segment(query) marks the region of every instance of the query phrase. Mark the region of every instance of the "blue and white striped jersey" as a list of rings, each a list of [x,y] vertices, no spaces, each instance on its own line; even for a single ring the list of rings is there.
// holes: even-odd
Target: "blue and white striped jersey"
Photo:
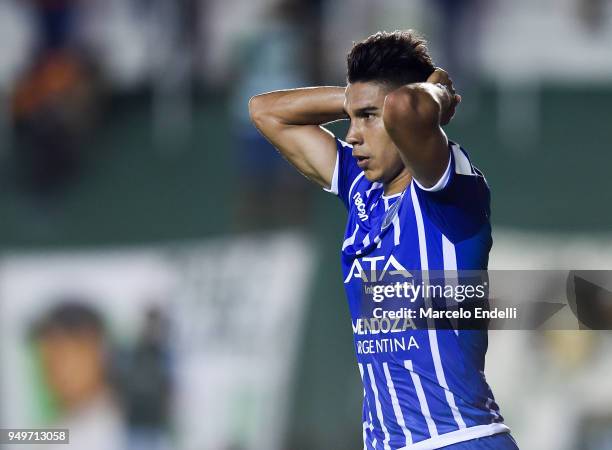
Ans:
[[[364,447],[369,450],[434,449],[459,442],[509,431],[503,420],[484,375],[484,362],[487,345],[487,331],[442,329],[407,329],[396,333],[372,332],[358,325],[362,314],[364,286],[389,273],[432,271],[483,270],[487,268],[489,251],[492,244],[489,216],[489,189],[482,173],[472,165],[465,151],[457,144],[450,142],[450,159],[445,174],[435,186],[426,190],[414,179],[402,194],[384,196],[382,183],[368,181],[352,156],[352,146],[337,139],[338,155],[330,191],[339,196],[349,211],[342,251],[342,264],[344,283],[351,313],[358,364],[364,386],[363,421]]]

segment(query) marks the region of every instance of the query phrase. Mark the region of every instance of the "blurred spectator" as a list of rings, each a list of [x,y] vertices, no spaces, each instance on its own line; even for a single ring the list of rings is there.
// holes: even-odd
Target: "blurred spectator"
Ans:
[[[51,190],[66,184],[76,173],[82,155],[81,140],[91,124],[94,106],[93,87],[86,70],[79,59],[67,52],[53,51],[40,56],[17,85],[13,95],[12,115],[16,133],[19,169],[23,182],[36,193],[46,194]]]
[[[168,321],[162,311],[154,307],[147,312],[144,325],[138,342],[128,358],[123,385],[123,396],[129,428],[129,450],[160,450],[169,448],[168,431],[170,420],[171,382],[168,343]]]
[[[577,3],[578,11],[578,15],[589,30],[593,32],[600,30],[604,25],[606,21],[606,0],[578,0]]]
[[[59,413],[54,427],[70,429],[70,446],[76,450],[115,450],[123,448],[124,428],[122,416],[109,381],[107,362],[107,333],[101,317],[96,311],[78,300],[59,303],[34,326],[34,340],[40,355],[43,375]]]
[[[75,41],[75,23],[78,13],[76,0],[32,0],[39,30],[39,43],[33,55],[31,65],[20,78],[13,91],[11,114],[17,142],[17,161],[22,183],[38,194],[46,194],[65,184],[75,175],[83,155],[83,139],[95,119],[96,103],[95,98],[96,84],[91,66]]]
[[[77,12],[77,0],[31,0],[35,6],[41,34],[41,44],[44,49],[56,49],[65,47],[69,45],[75,28],[74,23]]]
[[[484,6],[482,0],[435,0],[439,13],[439,22],[435,39],[436,44],[440,44],[441,52],[440,65],[445,67],[453,77],[456,85],[461,88],[470,83],[479,70],[477,57],[479,49],[478,47],[480,34],[481,18]]]
[[[234,141],[237,149],[236,158],[238,187],[241,197],[237,206],[238,210],[236,221],[240,226],[276,223],[286,223],[291,220],[298,224],[303,223],[308,215],[308,200],[303,191],[306,185],[300,177],[295,175],[288,165],[265,138],[259,134],[250,121],[248,113],[248,101],[253,95],[273,90],[299,87],[307,84],[304,65],[305,47],[300,31],[303,25],[300,21],[305,15],[302,3],[297,0],[282,0],[276,3],[259,25],[258,30],[242,39],[238,46],[235,73],[240,74],[234,84],[235,88],[232,103]],[[295,197],[304,200],[296,205]]]

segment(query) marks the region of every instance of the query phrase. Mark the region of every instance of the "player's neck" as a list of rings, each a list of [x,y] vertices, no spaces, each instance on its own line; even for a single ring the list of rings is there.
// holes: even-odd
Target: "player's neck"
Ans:
[[[404,168],[399,174],[390,181],[388,183],[384,183],[383,187],[384,189],[384,195],[387,196],[392,195],[403,192],[409,184],[412,178],[411,174]]]

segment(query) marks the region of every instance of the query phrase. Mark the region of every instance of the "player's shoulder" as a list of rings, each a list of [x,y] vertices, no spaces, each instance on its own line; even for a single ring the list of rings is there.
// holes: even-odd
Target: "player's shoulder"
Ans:
[[[459,175],[476,176],[484,177],[483,173],[474,165],[468,151],[463,146],[456,142],[449,140],[450,160],[455,173]]]
[[[488,204],[489,200],[488,196],[489,186],[487,181],[482,171],[473,163],[472,159],[466,149],[456,142],[449,141],[450,155],[450,169],[451,171],[449,183],[450,191],[460,196],[474,199],[480,197],[482,201]],[[474,197],[476,193],[482,194]]]
[[[449,141],[449,150],[448,163],[445,171],[438,181],[432,187],[424,187],[416,179],[414,180],[417,191],[428,198],[437,199],[466,194],[465,189],[468,188],[468,190],[480,185],[483,189],[488,189],[487,182],[483,174],[473,163],[467,151],[459,144],[453,141]]]
[[[415,183],[415,190],[423,213],[433,223],[453,242],[458,242],[476,234],[489,221],[490,213],[490,192],[488,184],[482,172],[473,164],[467,151],[456,142],[450,141],[449,146],[450,151],[449,162],[445,174],[437,184],[431,188],[425,188]]]

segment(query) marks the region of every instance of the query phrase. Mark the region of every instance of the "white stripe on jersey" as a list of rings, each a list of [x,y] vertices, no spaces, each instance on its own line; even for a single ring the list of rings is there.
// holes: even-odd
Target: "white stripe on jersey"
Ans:
[[[405,360],[404,363],[405,368],[409,371],[415,388],[420,405],[421,411],[425,419],[430,434],[432,438],[438,436],[437,429],[433,420],[431,416],[429,408],[422,385],[420,379],[419,375],[413,371],[413,366],[411,360]]]
[[[329,189],[324,188],[324,191],[325,190],[334,194],[337,195],[339,194],[338,183],[338,174],[340,162],[340,153],[341,152],[337,151],[334,172],[332,176],[331,184]]]
[[[356,176],[351,185],[348,194],[348,198],[350,202],[350,200],[352,191],[354,188],[356,184],[365,174],[365,172],[361,172],[360,174]]]
[[[443,263],[445,275],[445,285],[453,286],[456,285],[457,280],[454,276],[457,276],[457,264],[456,253],[454,244],[450,242],[446,236],[442,234]],[[453,326],[454,331],[457,336],[459,335],[458,324],[458,319],[451,318],[450,321]],[[446,300],[446,307],[453,306],[454,299],[450,298]],[[450,280],[447,275],[453,276]],[[454,273],[447,273],[452,272]]]
[[[456,145],[452,145],[452,149],[455,160],[455,173],[463,175],[475,175],[473,169],[472,171],[472,166],[467,156],[463,152],[458,145],[454,144]]]
[[[383,184],[379,182],[374,182],[370,188],[366,192],[366,197],[370,197],[369,196],[373,190],[382,188],[383,186]]]
[[[486,425],[479,425],[470,427],[466,429],[458,430],[446,433],[433,438],[427,439],[411,445],[407,447],[403,447],[396,450],[428,450],[444,448],[450,445],[485,437],[497,434],[510,432],[510,430],[506,425],[499,423],[493,423]]]
[[[369,424],[366,422],[364,422],[364,433],[363,437],[364,441],[364,445],[366,448],[366,428],[369,428],[372,433],[374,428],[373,425],[373,421],[372,417],[371,410],[366,394],[365,386],[364,373],[363,365],[360,363],[358,363],[358,366],[363,386],[364,386],[364,400],[368,405],[369,420]],[[376,438],[375,437],[372,443],[375,450],[377,443]]]
[[[429,330],[430,343],[437,379],[439,384],[444,390],[446,399],[451,409],[454,418],[460,430],[466,428],[466,425],[456,404],[453,393],[449,389],[445,377],[441,361],[438,345],[436,330],[431,329]]]
[[[368,450],[366,442],[367,442],[367,432],[368,424],[365,420],[363,423],[363,436],[364,450]]]
[[[374,428],[373,425],[373,421],[371,411],[371,409],[369,409],[370,426],[370,430],[372,433]],[[375,437],[372,442],[372,445],[375,450],[377,446],[377,440]]]
[[[382,241],[380,237],[380,235],[377,235],[374,240],[374,244],[375,243],[377,244],[377,248],[380,248],[382,243]]]
[[[342,246],[342,250],[345,250],[345,248],[353,244],[354,244],[357,231],[359,227],[359,224],[357,224],[353,233],[349,238],[345,239]]]
[[[442,245],[443,255],[444,271],[457,271],[457,263],[455,247],[453,243],[451,243],[445,235],[442,235]]]
[[[396,246],[400,244],[400,237],[401,231],[399,219],[399,212],[394,217],[392,222],[394,231],[394,245]],[[390,207],[389,198],[393,198],[395,195],[391,197],[382,197],[385,207],[386,212]],[[401,198],[397,200],[397,201],[401,201]]]
[[[383,367],[385,375],[387,381],[387,385],[391,398],[393,408],[396,418],[397,423],[399,424],[405,436],[406,440],[406,445],[412,444],[412,436],[410,431],[406,426],[394,386],[390,373],[387,362],[383,362]]]
[[[413,183],[410,184],[411,196],[413,204],[415,215],[419,245],[419,250],[422,275],[424,284],[429,284],[428,275],[426,272],[428,269],[428,258],[424,224],[419,202]]]
[[[445,396],[459,429],[466,428],[466,425],[456,405],[453,393],[449,389],[446,381],[439,351],[436,331],[433,327],[433,321],[428,320],[428,333],[431,351],[438,383],[445,390]],[[425,272],[429,270],[428,266],[427,245],[423,218],[418,198],[413,184],[411,184],[411,193],[417,226],[421,264],[421,269],[423,276],[423,285],[429,284],[428,274]],[[432,308],[431,299],[425,297],[426,307]]]
[[[400,237],[401,231],[399,219],[399,213],[396,213],[393,219],[392,223],[394,231],[394,245],[396,246],[400,244]]]
[[[378,391],[375,378],[373,372],[371,364],[367,364],[367,369],[372,390],[373,390],[375,400],[377,417],[381,425],[381,428],[384,434],[385,438],[383,442],[384,448],[386,450],[390,450],[389,442],[390,436],[386,426],[385,427],[384,421],[381,403],[380,403]]]
[[[367,234],[366,235],[362,242],[363,247],[367,247],[370,243],[370,236],[371,235]]]
[[[364,421],[362,425],[363,425],[363,434],[364,450],[367,450],[366,441],[367,434],[366,430],[368,429],[371,424],[370,423],[369,425],[367,421]],[[359,362],[358,366],[363,384],[363,368],[361,364]],[[365,403],[367,400],[365,388],[365,385],[363,390],[364,400]]]

